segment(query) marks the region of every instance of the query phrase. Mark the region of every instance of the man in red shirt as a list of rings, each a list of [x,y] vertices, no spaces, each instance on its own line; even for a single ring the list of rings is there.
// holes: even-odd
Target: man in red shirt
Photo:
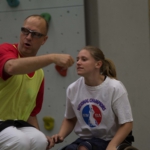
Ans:
[[[54,146],[53,140],[49,137],[44,135],[39,129],[38,122],[36,116],[40,111],[42,106],[43,99],[44,85],[44,76],[42,68],[53,63],[66,69],[67,68],[73,65],[74,61],[70,55],[66,54],[49,54],[38,56],[36,55],[41,45],[42,45],[47,41],[48,24],[42,16],[38,15],[31,15],[26,18],[21,29],[20,40],[18,44],[13,44],[5,43],[0,45],[0,103],[1,107],[0,112],[0,148],[5,147],[6,150],[21,150],[30,150],[34,149],[35,150],[48,149]]]

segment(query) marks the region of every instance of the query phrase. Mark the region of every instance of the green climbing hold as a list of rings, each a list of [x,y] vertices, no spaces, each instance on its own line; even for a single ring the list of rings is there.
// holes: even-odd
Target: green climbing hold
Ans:
[[[42,13],[41,16],[49,23],[51,19],[51,15],[48,13]]]

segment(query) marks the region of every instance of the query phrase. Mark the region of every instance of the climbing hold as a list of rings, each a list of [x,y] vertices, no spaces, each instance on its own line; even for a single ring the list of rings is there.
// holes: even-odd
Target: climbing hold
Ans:
[[[17,7],[19,4],[20,3],[19,0],[7,0],[7,1],[9,5],[9,6],[13,7]]]
[[[48,13],[42,13],[41,16],[49,23],[51,19],[51,15]]]
[[[46,130],[52,130],[54,126],[54,119],[51,117],[46,116],[43,118],[44,124],[44,126]]]
[[[55,68],[61,76],[66,76],[67,74],[67,69],[64,69],[63,67],[56,65],[55,64]]]

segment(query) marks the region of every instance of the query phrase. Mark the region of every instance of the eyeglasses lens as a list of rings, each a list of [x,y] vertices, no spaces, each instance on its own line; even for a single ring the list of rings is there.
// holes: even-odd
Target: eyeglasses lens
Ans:
[[[21,27],[21,30],[24,35],[29,35],[27,34],[31,33],[31,36],[34,38],[40,38],[45,35],[42,34],[31,30],[30,30],[24,27]]]

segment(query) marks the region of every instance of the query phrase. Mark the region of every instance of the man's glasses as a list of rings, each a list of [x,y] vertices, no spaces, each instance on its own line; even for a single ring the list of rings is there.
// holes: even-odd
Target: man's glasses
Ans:
[[[21,27],[21,30],[24,35],[29,35],[27,34],[31,33],[31,36],[34,38],[41,38],[42,36],[46,36],[45,35],[38,32],[33,31],[28,29],[24,27]]]

